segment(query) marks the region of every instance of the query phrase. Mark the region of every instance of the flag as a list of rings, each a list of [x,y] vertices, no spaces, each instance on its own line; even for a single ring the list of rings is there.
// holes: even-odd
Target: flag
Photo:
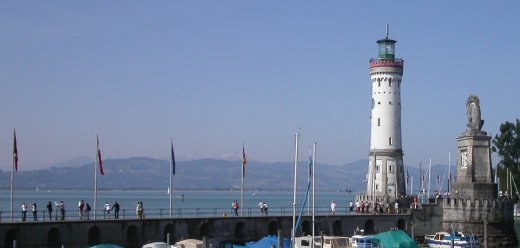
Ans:
[[[312,155],[309,147],[309,174],[308,174],[310,179],[311,175],[312,177],[312,170],[313,160]]]
[[[171,141],[171,153],[172,169],[172,174],[175,175],[175,162],[174,151],[173,144]]]
[[[408,186],[409,183],[409,177],[408,168],[407,171],[407,179],[406,180]]]
[[[17,171],[18,169],[18,153],[17,148],[16,133],[14,129],[14,133],[13,150],[13,162],[14,170]]]
[[[440,177],[437,171],[437,184],[441,183],[440,182]]]
[[[242,178],[246,177],[245,176],[245,172],[247,160],[246,161],[245,149],[243,145],[242,161]]]
[[[99,146],[99,139],[97,135],[97,151],[96,158],[98,162],[100,170],[101,175],[104,175],[104,169],[103,171],[102,161],[101,152]]]

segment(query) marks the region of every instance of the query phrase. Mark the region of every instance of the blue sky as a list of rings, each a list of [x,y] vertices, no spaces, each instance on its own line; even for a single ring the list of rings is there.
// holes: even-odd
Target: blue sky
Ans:
[[[465,101],[470,93],[480,97],[485,131],[496,135],[500,124],[520,117],[518,98],[520,87],[517,77],[520,53],[519,2],[449,1],[432,3],[413,1],[242,1],[24,1],[2,2],[0,12],[0,162],[3,171],[11,167],[12,131],[16,127],[21,169],[33,169],[79,156],[90,156],[94,159],[96,133],[100,135],[102,151],[105,158],[124,158],[136,156],[167,158],[171,137],[178,158],[198,157],[217,158],[238,157],[244,142],[248,159],[269,162],[294,160],[294,133],[301,126],[301,159],[306,160],[308,148],[315,139],[318,143],[317,162],[339,164],[367,158],[370,138],[370,87],[368,60],[377,56],[376,40],[384,37],[386,24],[390,24],[390,37],[397,40],[396,53],[406,61],[401,91],[404,162],[416,167],[420,162],[447,163],[449,151],[455,164],[456,137],[465,130]]]

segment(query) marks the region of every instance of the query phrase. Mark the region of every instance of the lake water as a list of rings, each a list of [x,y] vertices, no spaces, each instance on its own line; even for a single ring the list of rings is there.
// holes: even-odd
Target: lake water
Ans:
[[[173,191],[173,216],[205,215],[204,216],[231,214],[231,204],[234,199],[240,203],[240,191]],[[142,201],[148,216],[166,216],[169,212],[169,196],[166,190],[162,191],[154,190],[98,190],[97,210],[101,211],[102,206],[106,203],[113,204],[117,201],[127,217],[134,217],[136,202]],[[48,201],[55,202],[63,201],[69,216],[77,216],[78,201],[83,200],[93,206],[94,191],[64,190],[15,190],[13,204],[15,219],[20,217],[22,203],[25,202],[28,206],[28,217],[31,210],[30,206],[33,202],[37,203],[39,215],[42,216]],[[257,207],[258,201],[263,201],[268,204],[270,212],[274,214],[292,214],[293,192],[258,192],[244,191],[244,201],[241,207],[244,215],[259,215],[260,212]],[[354,199],[354,194],[345,192],[316,192],[316,208],[322,211],[328,211],[331,200],[336,200],[338,211],[345,209],[349,201]],[[0,190],[0,209],[1,213],[0,218],[5,219],[10,213],[10,190]],[[297,192],[297,206],[301,206],[306,192]]]

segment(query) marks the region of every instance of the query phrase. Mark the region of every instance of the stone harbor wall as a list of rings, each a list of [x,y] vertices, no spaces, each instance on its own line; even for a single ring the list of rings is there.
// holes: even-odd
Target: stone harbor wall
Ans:
[[[442,226],[444,231],[451,230],[459,231],[468,234],[476,235],[479,239],[482,245],[487,241],[487,247],[516,247],[518,242],[514,228],[514,218],[513,214],[514,208],[514,203],[511,198],[487,199],[461,199],[444,199],[442,202],[443,215],[442,220]]]
[[[429,235],[442,230],[443,227],[442,224],[443,211],[440,199],[435,199],[432,203],[422,204],[416,209],[411,209],[411,214],[410,223],[411,227],[409,232],[412,237],[420,243],[424,240],[424,235]]]

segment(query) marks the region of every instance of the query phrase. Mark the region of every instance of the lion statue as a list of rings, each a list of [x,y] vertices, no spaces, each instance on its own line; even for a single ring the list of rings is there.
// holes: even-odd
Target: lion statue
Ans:
[[[474,95],[470,95],[467,100],[466,105],[468,122],[467,123],[467,127],[471,130],[481,130],[482,127],[485,121],[481,119],[481,117],[480,102],[478,97]]]

